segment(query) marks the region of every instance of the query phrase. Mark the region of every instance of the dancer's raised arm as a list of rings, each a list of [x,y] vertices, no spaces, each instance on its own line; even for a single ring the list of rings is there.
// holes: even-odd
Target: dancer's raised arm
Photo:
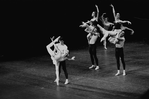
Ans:
[[[121,20],[120,19],[120,13],[116,13],[113,5],[111,4],[110,6],[112,7],[113,15],[114,15],[114,19],[115,21],[113,22],[118,23],[125,23],[132,24],[130,23],[132,22],[128,21],[123,20],[125,21]]]
[[[115,10],[113,5],[111,4],[110,6],[112,7],[113,14],[114,16],[115,21],[116,19],[116,15]]]
[[[103,13],[101,16],[101,21],[104,23],[105,22],[104,15],[107,13]]]
[[[96,22],[97,20],[98,22],[99,13],[99,9],[97,5],[95,5],[97,10]]]
[[[101,20],[105,26],[107,26],[114,25],[114,24],[108,21],[108,18],[104,18],[104,15],[107,13],[103,13],[101,17]]]

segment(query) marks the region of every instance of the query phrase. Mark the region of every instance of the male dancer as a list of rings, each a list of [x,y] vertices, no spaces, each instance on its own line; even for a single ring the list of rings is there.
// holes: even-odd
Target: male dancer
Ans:
[[[91,69],[95,67],[95,70],[98,70],[99,68],[98,63],[98,59],[96,53],[96,42],[99,36],[100,36],[98,32],[97,31],[97,30],[93,24],[92,23],[91,21],[89,28],[88,26],[89,29],[84,30],[87,32],[88,32],[87,38],[89,46],[89,51],[92,65],[88,68]],[[95,64],[96,62],[96,66]]]
[[[121,31],[118,36],[117,38],[116,36],[115,49],[115,54],[117,65],[117,73],[114,75],[117,76],[120,74],[120,58],[123,66],[123,76],[125,76],[126,75],[125,68],[124,53],[123,50],[125,41],[124,32],[125,31]]]

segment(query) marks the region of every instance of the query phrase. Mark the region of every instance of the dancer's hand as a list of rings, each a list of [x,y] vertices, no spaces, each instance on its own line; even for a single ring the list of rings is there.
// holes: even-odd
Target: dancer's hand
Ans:
[[[71,59],[71,60],[75,60],[75,56],[74,55]]]
[[[130,23],[132,22],[128,21],[127,20],[128,24],[132,24]]]
[[[133,35],[134,34],[134,30],[132,30],[131,35]]]
[[[114,7],[112,4],[109,6]]]
[[[51,39],[52,42],[54,38],[54,35]]]

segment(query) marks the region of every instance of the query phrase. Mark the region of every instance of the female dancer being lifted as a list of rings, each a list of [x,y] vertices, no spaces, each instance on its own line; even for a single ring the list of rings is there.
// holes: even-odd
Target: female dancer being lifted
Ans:
[[[126,20],[120,20],[120,13],[116,13],[113,5],[111,3],[110,7],[111,5],[114,17],[114,23],[126,23],[131,24],[131,22]]]
[[[109,30],[109,28],[113,25],[115,25],[113,23],[109,22],[107,16],[105,19],[104,16],[106,13],[103,13],[101,17],[101,20],[104,26],[104,29]],[[107,46],[106,42],[106,39],[103,41],[104,49],[107,49],[106,44]]]
[[[97,21],[98,23],[99,11],[98,7],[99,6],[95,5],[97,12],[97,16],[95,16],[95,11],[93,11],[91,17],[92,15],[92,19],[88,20],[90,21],[84,22],[82,22],[82,25],[85,23],[87,24],[91,22],[93,22],[94,25]],[[80,26],[82,27],[84,26]]]

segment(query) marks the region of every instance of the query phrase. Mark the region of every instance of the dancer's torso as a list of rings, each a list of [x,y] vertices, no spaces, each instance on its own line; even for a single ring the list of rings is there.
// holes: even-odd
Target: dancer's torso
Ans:
[[[64,61],[65,60],[68,53],[69,52],[66,45],[56,44],[56,45],[58,49],[55,53],[54,58],[56,61]]]
[[[98,37],[99,36],[95,34],[91,34],[90,37],[89,44],[95,44]]]
[[[120,38],[123,39],[117,42],[119,43],[116,43],[115,47],[118,48],[123,48],[124,46],[125,38],[124,37]]]

